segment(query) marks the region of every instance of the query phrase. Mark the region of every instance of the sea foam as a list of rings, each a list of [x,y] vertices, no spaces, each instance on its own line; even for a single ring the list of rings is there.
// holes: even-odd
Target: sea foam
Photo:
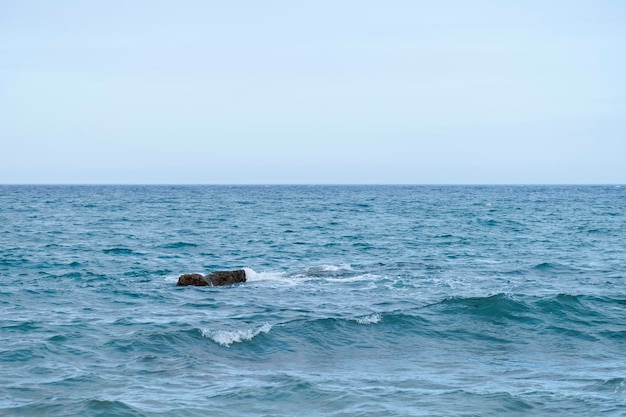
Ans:
[[[264,323],[263,325],[257,328],[234,330],[222,330],[202,329],[202,335],[212,340],[221,346],[228,347],[234,343],[252,340],[253,338],[262,333],[268,333],[272,327],[269,323]]]
[[[273,272],[271,271],[257,272],[250,268],[243,268],[246,274],[246,282],[269,282],[276,283],[289,286],[297,285],[307,281],[313,278],[305,277],[297,275],[289,275],[283,272]]]
[[[363,325],[370,324],[374,324],[378,323],[382,320],[382,316],[378,313],[374,313],[366,316],[358,317],[353,320],[360,324],[365,324]]]
[[[257,272],[250,268],[242,268],[245,272],[246,276],[246,281],[250,282],[270,280],[280,280],[284,278],[284,274],[280,272]]]

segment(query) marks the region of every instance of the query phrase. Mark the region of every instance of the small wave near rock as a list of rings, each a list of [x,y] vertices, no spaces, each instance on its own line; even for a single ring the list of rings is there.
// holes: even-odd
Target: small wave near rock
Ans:
[[[264,333],[268,333],[273,327],[268,323],[264,323],[263,325],[257,328],[234,330],[223,330],[203,329],[202,332],[203,337],[206,337],[212,340],[216,343],[222,346],[227,347],[231,346],[234,343],[238,343],[251,340],[258,335]]]
[[[352,270],[342,269],[338,267],[330,266],[325,265],[318,270],[316,266],[312,272],[311,268],[303,271],[283,272],[257,272],[250,268],[243,268],[246,275],[247,282],[270,282],[282,285],[292,286],[305,283],[318,282],[335,283],[358,282],[362,281],[371,282],[379,279],[379,276],[371,274],[355,274]]]
[[[280,280],[284,278],[284,274],[280,272],[257,272],[250,268],[242,268],[245,272],[246,278],[248,282],[260,281],[271,280]]]

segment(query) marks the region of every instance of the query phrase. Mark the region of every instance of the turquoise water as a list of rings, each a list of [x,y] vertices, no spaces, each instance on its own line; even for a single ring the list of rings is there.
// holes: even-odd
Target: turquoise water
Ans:
[[[626,415],[626,187],[610,186],[121,186],[0,186],[0,416],[375,416]],[[235,287],[176,287],[179,274],[245,267],[249,282]]]

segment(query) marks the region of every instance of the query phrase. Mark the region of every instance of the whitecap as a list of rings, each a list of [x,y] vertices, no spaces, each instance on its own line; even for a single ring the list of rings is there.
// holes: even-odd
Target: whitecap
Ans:
[[[234,330],[223,330],[203,329],[202,332],[203,337],[206,337],[212,340],[216,343],[222,346],[228,347],[232,344],[250,340],[262,333],[268,333],[272,327],[269,323],[264,323],[263,325],[257,328]]]
[[[378,313],[374,313],[366,316],[358,317],[353,320],[360,324],[365,324],[363,325],[371,324],[375,324],[379,323],[382,319],[382,315]]]

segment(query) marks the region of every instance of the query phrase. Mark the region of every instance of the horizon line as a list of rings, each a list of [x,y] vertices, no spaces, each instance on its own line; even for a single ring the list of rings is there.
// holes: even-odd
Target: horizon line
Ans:
[[[621,186],[626,184],[617,182],[611,183],[548,183],[139,183],[109,183],[105,182],[99,183],[36,183],[0,183],[0,186]]]

